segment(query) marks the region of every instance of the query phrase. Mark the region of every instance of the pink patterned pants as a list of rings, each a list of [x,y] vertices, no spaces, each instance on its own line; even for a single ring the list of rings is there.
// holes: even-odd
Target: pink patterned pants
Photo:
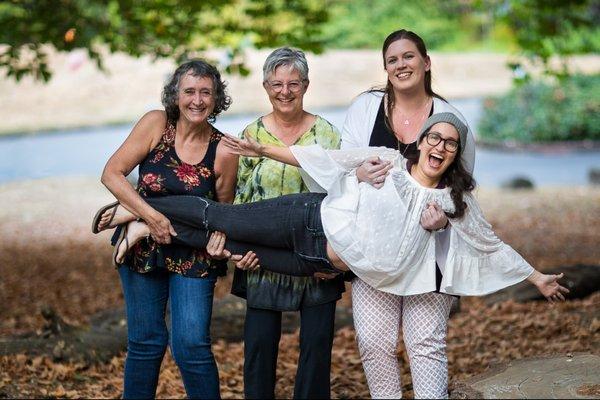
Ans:
[[[369,388],[372,398],[402,398],[401,373],[396,351],[400,327],[402,326],[404,343],[408,354],[415,398],[448,398],[448,379],[446,345],[447,324],[451,307],[455,298],[449,295],[433,292],[408,296],[400,296],[376,290],[358,278],[352,280],[352,299],[354,323],[358,345]]]

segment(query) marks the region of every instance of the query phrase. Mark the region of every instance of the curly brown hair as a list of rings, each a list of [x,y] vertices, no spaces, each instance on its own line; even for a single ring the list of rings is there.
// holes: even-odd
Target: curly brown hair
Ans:
[[[174,125],[179,118],[180,114],[179,108],[177,103],[178,97],[179,84],[182,77],[190,71],[194,77],[208,77],[212,79],[215,99],[215,106],[213,112],[208,116],[208,121],[212,123],[221,112],[227,110],[232,102],[231,98],[226,91],[226,83],[221,80],[221,76],[216,67],[203,60],[198,59],[194,59],[185,62],[176,69],[164,87],[162,93],[162,103],[165,108],[168,122]]]

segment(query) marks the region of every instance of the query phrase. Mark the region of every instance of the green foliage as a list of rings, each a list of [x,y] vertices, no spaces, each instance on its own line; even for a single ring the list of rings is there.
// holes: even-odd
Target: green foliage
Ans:
[[[541,65],[546,74],[561,78],[570,75],[566,62],[562,62],[558,67],[552,66],[549,62],[552,56],[562,57],[574,54],[593,53],[600,52],[600,1],[593,0],[507,0],[497,10],[500,20],[505,22],[513,29],[516,41],[522,53],[530,59],[534,65]],[[522,69],[523,65],[518,62],[510,66],[514,69]],[[520,80],[528,80],[529,76],[525,73]]]
[[[323,32],[328,46],[336,48],[381,48],[384,39],[389,33],[402,28],[414,31],[424,39],[429,50],[438,50],[464,51],[468,49],[482,50],[480,49],[507,50],[511,46],[512,38],[511,34],[506,35],[506,24],[495,20],[494,9],[486,2],[486,7],[479,5],[480,1],[466,0],[424,0],[417,2],[390,0],[337,0],[330,9],[331,15],[330,22],[324,27]]]
[[[112,52],[123,52],[133,56],[150,55],[154,57],[169,57],[179,62],[191,56],[201,55],[203,51],[216,48],[227,48],[228,64],[226,68],[227,72],[247,74],[248,70],[243,66],[243,49],[249,46],[261,48],[289,45],[317,52],[322,51],[323,42],[320,38],[320,28],[328,19],[327,3],[317,0],[275,0],[271,1],[253,0],[104,0],[11,0],[0,3],[0,44],[0,69],[18,80],[27,74],[46,81],[52,76],[47,64],[48,44],[61,52],[83,47],[102,69],[103,47]]]
[[[479,138],[485,142],[496,143],[506,141],[514,141],[527,143],[539,142],[589,140],[600,140],[600,75],[576,75],[551,84],[540,82],[529,82],[515,88],[508,94],[497,98],[486,99],[484,113],[478,127]]]
[[[330,46],[341,48],[380,48],[386,36],[393,31],[402,28],[413,30],[426,39],[428,46],[435,47],[445,43],[452,37],[458,25],[457,21],[445,20],[441,9],[435,5],[439,1],[427,0],[415,2],[382,1],[362,0],[343,0],[336,3],[332,8],[332,15],[331,22],[323,30]]]

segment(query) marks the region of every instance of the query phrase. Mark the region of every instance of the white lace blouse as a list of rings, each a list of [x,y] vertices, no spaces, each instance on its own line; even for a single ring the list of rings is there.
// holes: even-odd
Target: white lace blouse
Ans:
[[[406,170],[406,163],[397,150],[381,147],[372,147],[341,150],[325,150],[317,145],[309,146],[290,146],[291,151],[301,165],[303,178],[310,190],[327,193],[321,207],[322,224],[328,241],[336,253],[358,277],[376,289],[399,295],[411,295],[435,291],[435,234],[422,228],[420,224],[421,213],[430,201],[435,201],[446,211],[452,212],[454,208],[449,189],[435,189],[422,187]],[[458,295],[484,295],[517,283],[527,278],[534,270],[519,254],[495,236],[473,196],[465,192],[464,197],[467,207],[464,217],[450,220],[451,225],[449,251],[442,272],[441,292]],[[370,155],[393,161],[394,166],[381,189],[375,189],[371,185],[358,182],[353,171]]]

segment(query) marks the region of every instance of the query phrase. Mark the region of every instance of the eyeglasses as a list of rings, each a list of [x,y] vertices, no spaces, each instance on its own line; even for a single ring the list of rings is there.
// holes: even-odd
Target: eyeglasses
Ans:
[[[437,146],[442,140],[444,143],[444,149],[449,152],[456,152],[459,147],[459,143],[455,140],[451,139],[443,139],[438,133],[434,132],[429,132],[426,136],[426,140],[428,144],[432,146]]]
[[[275,92],[279,93],[283,90],[284,86],[288,86],[287,87],[290,92],[296,93],[302,90],[303,86],[303,81],[291,81],[286,84],[287,83],[277,82],[279,81],[274,82],[266,81],[265,83]]]

